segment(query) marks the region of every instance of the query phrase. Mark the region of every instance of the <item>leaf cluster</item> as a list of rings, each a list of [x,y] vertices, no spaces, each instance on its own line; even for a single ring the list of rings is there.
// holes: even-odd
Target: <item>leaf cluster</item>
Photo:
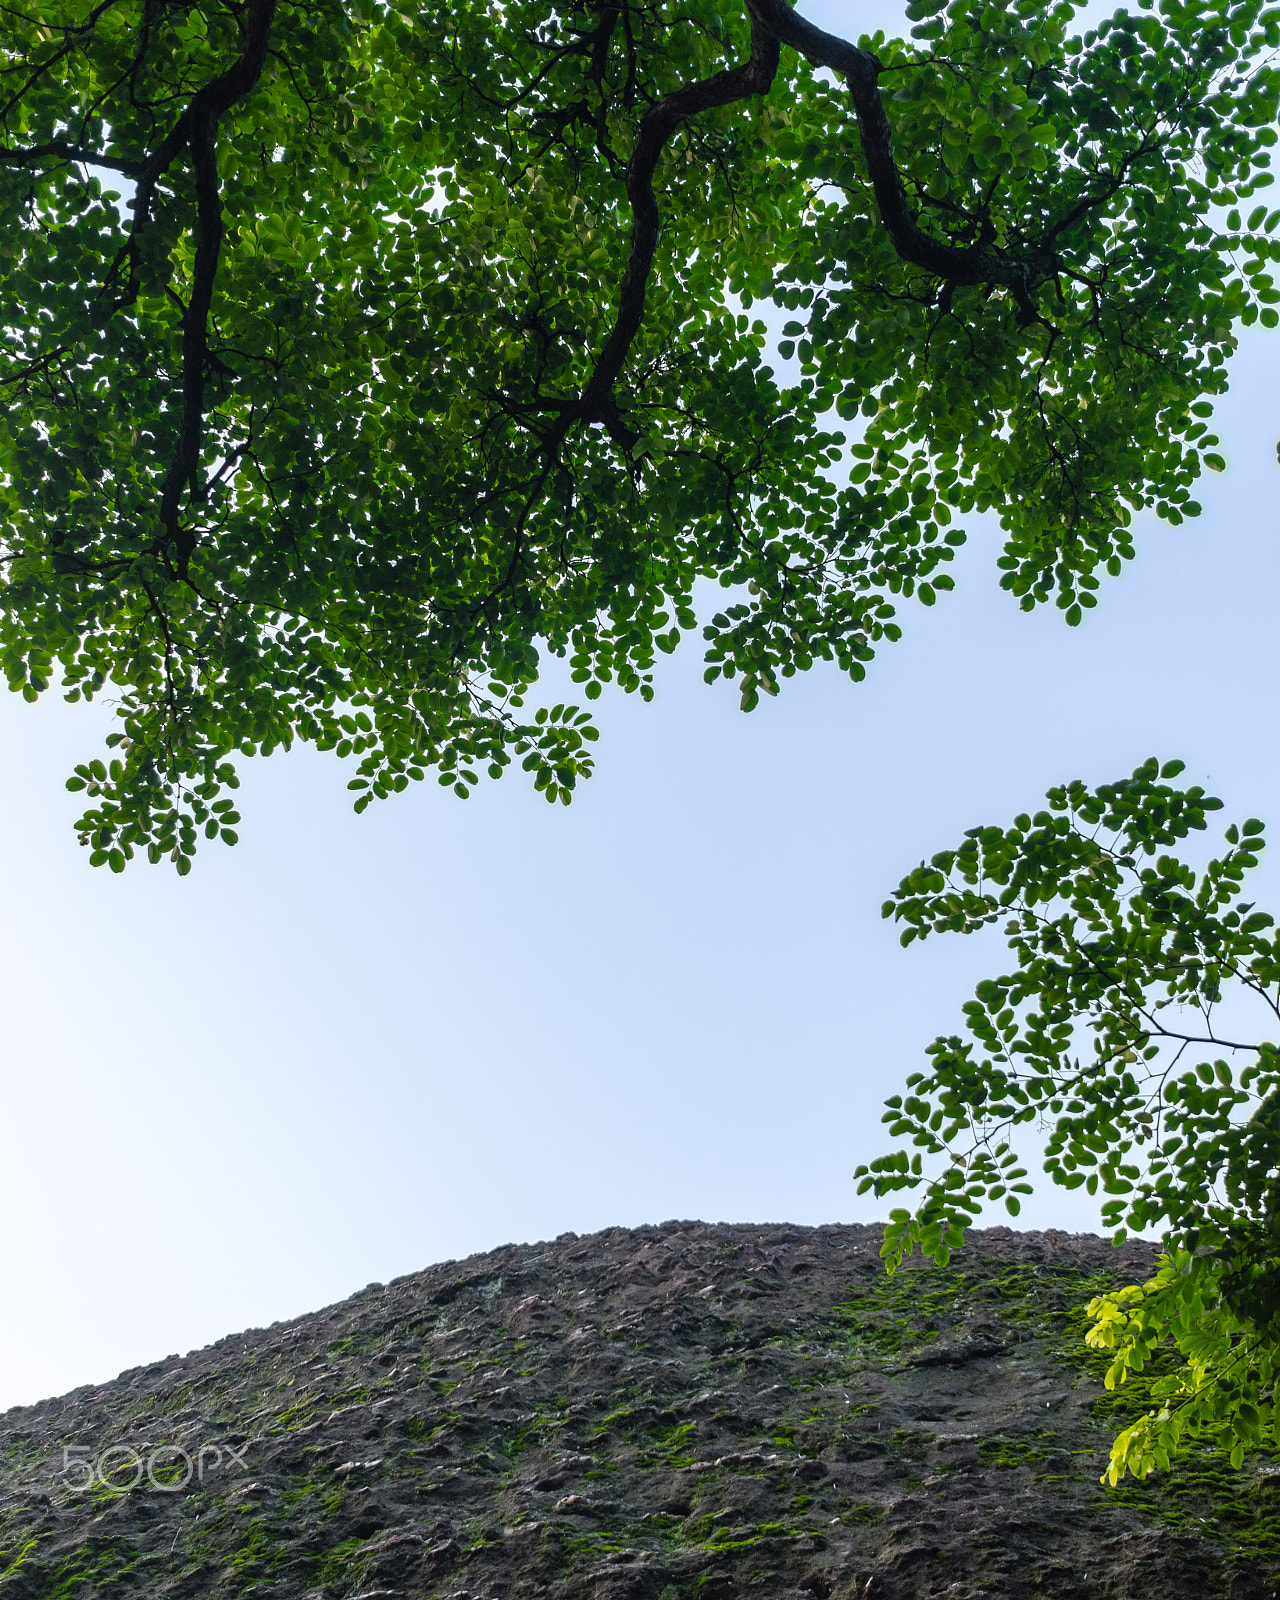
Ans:
[[[1142,1367],[1169,1340],[1187,1360],[1156,1394],[1168,1404],[1119,1436],[1111,1475],[1165,1465],[1184,1440],[1209,1432],[1237,1452],[1274,1435],[1271,1399],[1280,1328],[1280,1047],[1247,1031],[1250,1007],[1266,1029],[1280,1019],[1280,937],[1273,917],[1245,897],[1245,880],[1265,846],[1265,826],[1255,818],[1225,829],[1225,851],[1197,868],[1171,849],[1202,830],[1221,803],[1198,788],[1174,786],[1183,764],[1152,759],[1122,781],[1089,789],[1080,781],[1049,791],[1047,808],[1004,827],[979,827],[904,878],[883,913],[905,924],[901,942],[1001,924],[1015,969],[980,983],[964,1008],[967,1034],[940,1038],[929,1048],[930,1070],[907,1078],[908,1094],[887,1101],[890,1134],[913,1144],[858,1168],[860,1193],[923,1189],[916,1212],[893,1211],[884,1249],[891,1266],[916,1246],[944,1261],[982,1206],[998,1200],[1015,1216],[1031,1184],[1013,1144],[1019,1127],[1044,1134],[1044,1169],[1056,1185],[1102,1195],[1102,1216],[1120,1242],[1129,1231],[1159,1232],[1169,1252],[1154,1282],[1095,1300],[1089,1343],[1115,1351],[1109,1384]],[[928,1157],[944,1157],[942,1170],[926,1175]]]

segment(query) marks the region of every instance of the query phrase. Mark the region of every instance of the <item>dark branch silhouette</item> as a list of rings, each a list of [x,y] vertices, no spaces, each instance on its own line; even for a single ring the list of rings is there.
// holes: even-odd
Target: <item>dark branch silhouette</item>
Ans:
[[[53,139],[25,149],[0,148],[0,162],[21,167],[52,158],[72,163],[96,166],[119,172],[127,177],[136,178],[142,174],[145,163],[107,154],[65,140]]]
[[[196,247],[191,296],[183,320],[183,408],[177,447],[162,488],[160,515],[166,540],[174,549],[179,574],[185,578],[194,537],[180,528],[179,505],[184,484],[198,494],[200,449],[203,433],[205,376],[208,360],[207,329],[223,234],[216,154],[217,119],[252,90],[264,67],[276,0],[250,0],[244,52],[232,67],[198,93],[161,149],[169,148],[181,128],[192,155],[197,203]],[[135,231],[142,218],[142,186],[139,182],[139,208],[134,217]]]
[[[893,152],[892,133],[877,82],[882,68],[876,56],[814,26],[795,13],[786,0],[746,0],[751,23],[751,46],[748,61],[668,94],[645,114],[627,170],[627,192],[633,217],[630,253],[622,276],[616,320],[578,402],[564,405],[548,442],[554,448],[576,421],[601,422],[627,448],[637,436],[621,423],[613,391],[629,351],[642,326],[646,297],[661,221],[652,181],[663,150],[679,126],[701,112],[767,93],[777,72],[782,44],[791,47],[815,65],[828,67],[843,76],[853,99],[861,143],[881,219],[899,257],[955,287],[989,284],[1009,290],[1024,324],[1037,318],[1031,294],[1036,284],[1056,274],[1060,264],[1052,249],[1032,248],[1019,253],[950,245],[921,230]],[[1077,209],[1082,211],[1099,202],[1092,198]]]
[[[877,83],[882,67],[875,55],[827,33],[797,15],[784,0],[747,0],[748,10],[774,31],[782,43],[791,47],[815,65],[828,67],[844,78],[854,103],[861,143],[881,219],[900,258],[957,287],[988,284],[1006,288],[1017,302],[1022,320],[1033,321],[1036,314],[1030,297],[1033,286],[1055,272],[1058,263],[1052,252],[1035,248],[1016,254],[978,247],[959,248],[924,233],[911,207],[893,151],[892,133]]]
[[[653,188],[654,173],[666,143],[684,122],[701,112],[768,92],[779,65],[780,51],[777,35],[752,16],[750,56],[740,65],[674,91],[645,112],[627,169],[627,192],[633,215],[631,249],[621,282],[617,317],[575,411],[578,417],[619,427],[613,391],[631,345],[642,327],[648,281],[659,235],[661,219]],[[560,420],[562,431],[576,414]]]

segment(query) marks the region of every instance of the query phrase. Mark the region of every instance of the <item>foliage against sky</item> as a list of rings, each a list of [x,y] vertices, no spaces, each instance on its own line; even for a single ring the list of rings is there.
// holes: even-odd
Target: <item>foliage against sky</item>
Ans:
[[[1218,465],[1208,418],[1239,323],[1277,322],[1268,150],[1275,140],[1277,15],[1252,2],[1148,6],[1074,38],[1072,4],[914,4],[910,39],[841,42],[808,25],[781,0],[725,9],[706,3],[422,7],[277,1],[33,0],[0,8],[0,544],[4,575],[0,659],[12,689],[118,696],[114,757],[78,768],[91,860],[119,870],[137,849],[187,870],[200,831],[235,841],[234,758],[306,740],[358,757],[357,806],[431,772],[459,791],[519,760],[548,799],[565,799],[591,767],[589,716],[580,706],[525,707],[544,650],[566,656],[587,701],[608,681],[647,695],[654,656],[701,626],[709,676],[735,680],[745,708],[818,659],[860,678],[906,595],[933,604],[969,511],[994,509],[1006,533],[1000,581],[1027,605],[1052,599],[1073,622],[1132,551],[1133,513],[1192,516],[1197,472]],[[694,615],[701,580],[725,586],[724,610]],[[757,310],[764,301],[788,318],[776,353]]]
[[[1253,818],[1225,829],[1225,852],[1198,868],[1176,851],[1223,804],[1197,787],[1174,787],[1183,763],[1150,760],[1124,780],[1091,790],[1078,782],[1049,791],[1046,809],[1018,816],[1010,827],[974,827],[957,848],[939,852],[903,880],[883,913],[904,924],[902,943],[1001,924],[1015,970],[981,983],[964,1009],[968,1036],[942,1036],[929,1047],[930,1066],[887,1102],[890,1133],[912,1143],[857,1169],[861,1193],[923,1189],[916,1211],[893,1211],[883,1247],[891,1266],[916,1247],[945,1262],[984,1203],[1000,1200],[1015,1217],[1032,1186],[1015,1144],[1030,1127],[1046,1134],[1044,1168],[1055,1185],[1102,1195],[1102,1219],[1122,1241],[1130,1231],[1161,1237],[1165,1251],[1153,1280],[1095,1300],[1088,1342],[1113,1354],[1107,1384],[1113,1388],[1175,1349],[1182,1360],[1155,1367],[1151,1411],[1120,1433],[1112,1450],[1110,1480],[1169,1466],[1179,1452],[1204,1439],[1225,1445],[1238,1466],[1247,1448],[1280,1443],[1275,1387],[1280,1377],[1280,1047],[1271,1037],[1280,1021],[1280,937],[1273,916],[1243,896],[1266,842],[1263,822]]]

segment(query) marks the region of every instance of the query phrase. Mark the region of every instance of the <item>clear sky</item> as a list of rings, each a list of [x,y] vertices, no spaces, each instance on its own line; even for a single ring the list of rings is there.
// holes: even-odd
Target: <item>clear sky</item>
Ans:
[[[0,868],[5,1045],[0,1406],[27,1402],[250,1326],[297,1314],[430,1262],[517,1241],[680,1217],[750,1221],[870,1221],[882,1208],[854,1197],[852,1167],[884,1149],[880,1109],[937,1031],[952,1031],[973,981],[1002,965],[999,943],[939,939],[904,952],[878,907],[904,871],[978,822],[1006,820],[1058,780],[1120,777],[1147,755],[1178,756],[1237,813],[1276,820],[1279,555],[1275,336],[1245,341],[1219,418],[1230,470],[1201,484],[1205,516],[1177,530],[1144,521],[1137,561],[1074,631],[1054,612],[1026,616],[995,586],[993,532],[975,521],[953,596],[902,612],[906,638],[885,651],[862,686],[819,669],[746,717],[724,685],[703,686],[696,644],[666,664],[655,703],[602,699],[598,773],[570,808],[550,807],[511,777],[464,804],[428,783],[354,818],[339,762],[305,750],[245,766],[240,846],[208,848],[187,880],[138,862],[121,878],[91,870],[69,827],[78,805],[62,784],[74,762],[98,753],[103,711],[0,700]],[[1023,1211],[1026,1226],[1093,1227],[1088,1201],[1046,1188]],[[873,10],[806,6],[816,20],[851,31],[876,24]],[[1280,904],[1278,870],[1263,870],[1258,899]]]

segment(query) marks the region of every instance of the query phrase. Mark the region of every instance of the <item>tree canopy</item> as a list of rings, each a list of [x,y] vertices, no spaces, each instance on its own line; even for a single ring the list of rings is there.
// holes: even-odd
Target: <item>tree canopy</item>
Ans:
[[[357,807],[432,772],[461,795],[518,759],[548,799],[565,799],[590,768],[593,725],[582,706],[525,707],[543,653],[564,656],[587,701],[609,681],[648,696],[655,657],[701,627],[709,677],[735,680],[744,709],[819,659],[860,678],[906,596],[934,603],[969,512],[995,510],[1005,532],[1000,582],[1029,606],[1052,600],[1073,623],[1132,552],[1134,512],[1194,516],[1197,473],[1220,465],[1209,421],[1239,323],[1277,323],[1269,149],[1275,142],[1280,14],[1252,0],[1161,0],[1074,37],[1071,0],[913,0],[911,37],[848,42],[819,31],[782,0],[581,0],[428,7],[369,0],[26,0],[0,9],[1,665],[13,690],[118,697],[114,755],[76,769],[92,861],[119,869],[139,850],[188,870],[200,831],[235,842],[234,759],[306,740],[357,757]],[[728,590],[718,611],[698,586]]]

